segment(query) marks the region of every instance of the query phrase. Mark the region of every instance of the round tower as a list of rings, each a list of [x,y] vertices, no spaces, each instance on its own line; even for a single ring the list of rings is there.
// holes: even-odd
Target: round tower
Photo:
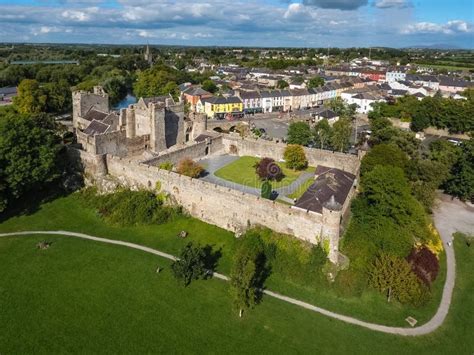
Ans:
[[[323,204],[322,211],[322,240],[329,240],[329,246],[328,257],[332,263],[337,264],[339,252],[340,222],[342,214],[342,205],[338,203],[335,199],[333,194],[329,200]]]

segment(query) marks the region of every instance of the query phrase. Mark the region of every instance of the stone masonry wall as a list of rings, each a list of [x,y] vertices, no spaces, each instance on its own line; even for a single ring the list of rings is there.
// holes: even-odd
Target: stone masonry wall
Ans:
[[[272,229],[277,232],[293,235],[298,238],[314,243],[318,242],[322,227],[322,214],[291,209],[289,206],[278,203],[200,180],[194,179],[171,172],[123,158],[106,155],[107,172],[122,184],[133,187],[154,188],[158,181],[162,190],[171,194],[177,203],[181,205],[193,216],[209,223],[234,232],[242,232],[250,226],[262,225]],[[83,162],[95,162],[88,153],[82,151]],[[92,171],[96,169],[86,167],[86,171]]]
[[[208,140],[197,143],[188,144],[183,146],[176,146],[169,149],[160,153],[158,157],[153,158],[144,162],[143,163],[155,166],[158,166],[162,163],[166,162],[170,162],[175,165],[184,158],[199,159],[209,154],[219,153],[219,152],[223,151],[222,137],[215,138],[209,139]]]

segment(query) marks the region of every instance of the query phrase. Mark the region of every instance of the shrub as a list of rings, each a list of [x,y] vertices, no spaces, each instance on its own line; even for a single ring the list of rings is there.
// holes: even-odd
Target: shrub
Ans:
[[[263,240],[265,247],[265,255],[272,271],[276,273],[282,278],[291,282],[299,282],[303,284],[314,285],[321,283],[324,279],[322,270],[327,260],[327,254],[320,245],[315,245],[281,234],[272,231],[266,228],[256,228],[247,232],[247,234],[256,234]]]
[[[279,165],[271,158],[263,158],[255,164],[256,174],[263,180],[275,180],[280,181],[284,176],[282,171]]]
[[[185,287],[190,284],[192,280],[202,279],[206,277],[207,273],[205,268],[206,254],[205,250],[199,245],[194,246],[192,242],[190,242],[182,249],[179,256],[179,260],[174,261],[171,266],[173,273],[174,277],[178,280],[182,282]]]
[[[424,284],[419,281],[417,276],[412,272],[410,264],[405,260],[401,258],[383,253],[377,257],[369,270],[369,279],[370,285],[382,293],[386,294],[388,303],[394,298],[401,303],[410,303],[416,306],[422,306],[429,298],[429,291]]]
[[[429,286],[436,278],[438,274],[439,270],[439,262],[435,254],[431,252],[428,248],[424,247],[418,249],[414,248],[408,257],[407,260],[411,266],[412,271],[416,274],[419,279]]]
[[[284,158],[286,162],[286,166],[291,169],[296,170],[300,170],[304,169],[308,166],[308,162],[303,148],[301,145],[288,145],[284,152]]]
[[[265,181],[264,181],[261,187],[261,197],[267,199],[271,199],[272,193],[272,187],[271,183],[267,180]]]
[[[172,170],[174,166],[173,163],[172,163],[168,161],[161,163],[159,166],[160,169],[171,171]]]
[[[98,195],[95,189],[86,189],[81,192],[82,198],[90,207],[95,208],[101,217],[110,223],[124,226],[146,224],[160,224],[168,221],[179,212],[179,210],[163,205],[163,201],[157,197],[154,193],[145,190],[133,191],[126,189],[118,190],[112,193],[102,195]]]
[[[178,173],[187,176],[194,178],[198,178],[202,173],[204,169],[201,165],[193,161],[192,159],[188,158],[184,158],[178,163],[177,170]]]

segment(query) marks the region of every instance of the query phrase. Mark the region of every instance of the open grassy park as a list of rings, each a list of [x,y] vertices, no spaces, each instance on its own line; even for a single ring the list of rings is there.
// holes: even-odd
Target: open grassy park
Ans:
[[[256,174],[254,165],[260,161],[260,159],[256,157],[244,156],[214,172],[216,176],[235,183],[251,187],[260,188],[262,183]],[[272,182],[273,189],[287,186],[294,182],[303,172],[315,172],[315,167],[309,167],[305,170],[301,171],[296,171],[286,168],[285,163],[277,163],[280,167],[284,175],[283,180]]]
[[[171,274],[168,260],[136,250],[59,236],[1,237],[0,245],[0,348],[2,353],[115,352],[229,352],[260,353],[333,352],[366,353],[368,347],[375,352],[398,353],[401,346],[409,353],[471,353],[474,346],[470,333],[474,312],[472,293],[474,289],[472,274],[474,249],[459,240],[455,241],[458,275],[452,308],[445,324],[433,334],[415,338],[406,338],[378,333],[332,319],[268,297],[241,320],[232,310],[227,283],[219,280],[198,281],[185,288],[179,286]],[[172,222],[162,225],[119,228],[105,224],[94,211],[80,204],[75,194],[42,205],[30,214],[6,219],[0,226],[0,232],[24,230],[61,230],[78,231],[102,237],[132,241],[174,254],[188,241],[175,237],[180,230],[190,231],[189,239],[212,245],[223,253],[218,266],[218,271],[229,274],[235,240],[230,233],[188,217],[179,217]],[[295,282],[275,273],[266,281],[269,289],[310,302],[321,307],[369,321],[405,326],[403,319],[408,315],[414,316],[422,323],[430,319],[436,308],[443,281],[435,282],[434,301],[422,310],[414,310],[394,304],[388,305],[377,293],[367,293],[358,298],[340,298],[329,288],[317,290],[309,284]],[[45,238],[54,244],[47,250],[37,250],[35,244]],[[156,266],[162,266],[163,272],[156,274]]]

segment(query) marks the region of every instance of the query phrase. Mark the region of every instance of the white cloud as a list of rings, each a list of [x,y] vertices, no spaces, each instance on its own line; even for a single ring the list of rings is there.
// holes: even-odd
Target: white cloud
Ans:
[[[402,34],[444,34],[449,35],[467,33],[473,33],[473,26],[465,21],[459,20],[452,20],[444,24],[440,24],[429,22],[420,22],[413,24],[408,25],[402,29]]]
[[[56,1],[55,6],[39,5],[0,5],[0,41],[20,41],[28,35],[34,39],[60,42],[143,43],[144,39],[150,39],[157,43],[178,44],[182,41],[202,45],[303,46],[356,46],[375,45],[402,46],[418,36],[427,37],[426,33],[430,33],[435,41],[438,33],[450,33],[466,41],[462,34],[472,32],[472,25],[459,19],[441,25],[427,22],[412,23],[405,11],[378,11],[375,17],[372,9],[364,8],[365,4],[375,5],[375,0],[298,0],[290,0],[285,6],[282,2],[263,0],[201,0],[191,3],[185,0],[118,0],[119,6],[106,6],[94,0],[44,0],[44,3]],[[379,6],[398,3],[400,7],[400,0],[377,0]],[[342,12],[341,9],[357,9],[350,12]],[[401,34],[412,34],[409,39]],[[88,4],[80,7],[79,2]],[[38,0],[36,4],[44,4]]]

